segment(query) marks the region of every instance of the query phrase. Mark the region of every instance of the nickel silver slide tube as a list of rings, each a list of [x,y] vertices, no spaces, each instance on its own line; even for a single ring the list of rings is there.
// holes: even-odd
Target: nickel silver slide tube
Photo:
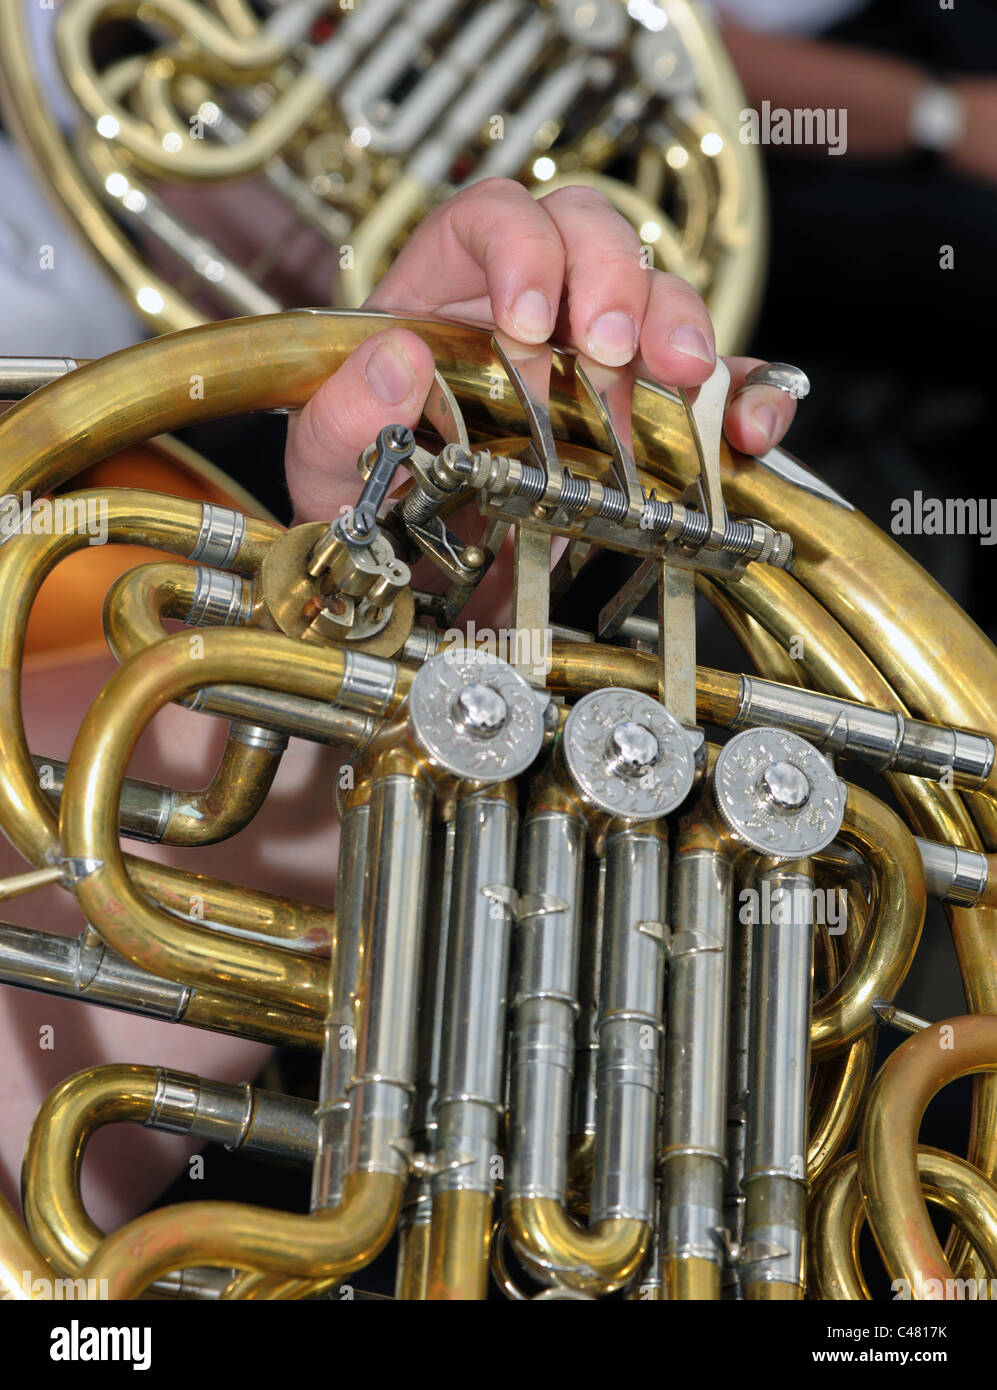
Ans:
[[[810,1023],[813,957],[813,869],[808,861],[796,861],[759,873],[753,885],[770,908],[759,913],[755,926],[751,990],[751,1063],[746,1136],[744,1240],[740,1276],[746,1299],[796,1299],[803,1298]]]
[[[755,914],[751,899],[738,910],[738,919],[731,946],[730,1022],[727,1065],[727,1163],[724,1194],[724,1227],[728,1234],[729,1250],[739,1250],[743,1244],[745,1198],[743,1189],[750,1061],[750,1007],[752,951]],[[728,1264],[724,1278],[723,1297],[737,1300],[743,1296],[735,1265]]]
[[[363,991],[366,997],[358,1031],[354,1074],[348,1085],[350,1108],[350,1171],[383,1172],[405,1180],[409,1170],[407,1153],[416,1069],[416,1049],[433,786],[419,760],[403,748],[382,752],[373,773],[363,907]]]
[[[583,892],[584,912],[581,927],[580,963],[578,982],[578,1013],[575,1028],[575,1055],[572,1117],[569,1146],[569,1189],[587,1191],[591,1184],[596,1127],[596,1092],[598,1057],[598,1021],[605,901],[605,858],[589,853],[586,863]]]
[[[512,1006],[509,1146],[505,1200],[538,1197],[565,1204],[569,1179],[568,1160],[576,1018],[578,1014],[577,987],[582,929],[582,892],[587,825],[577,806],[544,777],[534,791],[524,830],[517,968]]]
[[[605,916],[598,1030],[598,1070],[594,1165],[589,1228],[579,1228],[565,1209],[565,1166],[550,1146],[561,1139],[564,1119],[540,1112],[540,1104],[557,1099],[566,1088],[560,1073],[570,1060],[573,1036],[564,1010],[561,1039],[549,1028],[544,1047],[529,1047],[518,1036],[510,1143],[528,1153],[529,1163],[513,1162],[505,1218],[518,1252],[531,1269],[548,1282],[586,1293],[607,1292],[632,1282],[647,1252],[656,1213],[654,1176],[661,1052],[663,976],[663,924],[667,884],[667,839],[660,823],[637,825],[610,821],[605,842],[606,871]],[[537,931],[550,935],[560,930],[559,914],[552,912],[538,918]],[[553,940],[543,951],[549,965],[566,959],[563,946],[555,953]],[[569,888],[569,856],[563,856],[561,888]],[[554,1132],[549,1140],[543,1135],[549,1125]]]
[[[436,1145],[433,1157],[432,1202],[427,1296],[430,1300],[485,1299],[489,1275],[488,1252],[497,1169],[499,1116],[504,1108],[504,1050],[509,962],[514,904],[512,893],[517,817],[515,784],[499,783],[463,791],[456,804],[456,837],[446,975],[444,1025],[436,1106]]]
[[[330,992],[324,1039],[317,1118],[317,1149],[312,1178],[311,1211],[338,1206],[342,1199],[348,1152],[350,1109],[348,1092],[356,1055],[356,1005],[363,960],[363,918],[369,832],[371,787],[367,780],[345,795],[341,818],[336,928],[330,962]]]
[[[709,804],[683,820],[675,852],[671,921],[671,945],[667,1003],[666,1084],[662,1131],[662,1243],[668,1299],[719,1299],[724,1251],[718,1234],[723,1226],[723,1199],[725,1174],[727,1026],[730,985],[730,943],[734,872],[730,847],[712,823]]]
[[[419,1060],[413,1116],[413,1147],[416,1154],[428,1155],[434,1150],[436,1129],[435,1112],[440,1070],[440,1055],[446,1004],[445,987],[456,835],[454,818],[438,823],[433,834],[431,854],[430,904],[427,922],[420,1015]],[[427,1167],[413,1171],[400,1223],[395,1298],[409,1300],[425,1301],[428,1286],[430,1225],[432,1210],[432,1181]]]

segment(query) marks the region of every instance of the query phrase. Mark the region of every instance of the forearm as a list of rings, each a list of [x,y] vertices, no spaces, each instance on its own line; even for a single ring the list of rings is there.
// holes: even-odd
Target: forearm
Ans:
[[[757,109],[764,100],[785,109],[846,109],[848,153],[862,157],[896,157],[913,148],[909,132],[911,107],[917,93],[930,78],[920,67],[903,59],[834,43],[751,31],[726,23],[723,27],[725,41],[737,68],[750,105]]]

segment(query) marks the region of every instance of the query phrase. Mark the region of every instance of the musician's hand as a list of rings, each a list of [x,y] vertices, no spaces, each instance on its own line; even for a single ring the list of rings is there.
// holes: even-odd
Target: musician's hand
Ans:
[[[366,307],[450,318],[500,330],[527,344],[553,338],[613,367],[639,359],[641,372],[669,386],[693,388],[707,379],[715,363],[714,335],[708,312],[698,293],[678,277],[643,267],[637,234],[603,196],[586,187],[565,187],[536,200],[517,182],[494,179],[472,186],[430,213],[370,297]],[[354,500],[357,491],[356,458],[387,422],[416,425],[431,384],[434,364],[430,350],[413,332],[397,329],[368,338],[290,423],[286,463],[288,483],[299,521],[335,517],[341,504]],[[785,435],[796,406],[784,392],[758,385],[740,394],[728,407],[724,432],[735,447],[749,453],[763,453]],[[728,358],[734,392],[756,359]]]

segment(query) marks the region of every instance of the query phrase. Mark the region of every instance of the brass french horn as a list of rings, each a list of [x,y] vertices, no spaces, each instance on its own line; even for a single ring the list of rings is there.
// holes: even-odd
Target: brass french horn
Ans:
[[[0,980],[322,1052],[320,1103],[120,1063],[67,1078],[39,1111],[24,1160],[24,1225],[7,1206],[0,1217],[0,1281],[12,1296],[43,1296],[55,1277],[124,1298],[155,1289],[190,1296],[306,1298],[355,1278],[397,1232],[399,1298],[485,1298],[491,1273],[509,1296],[769,1299],[865,1297],[856,1233],[868,1221],[890,1278],[929,1298],[994,1273],[997,1214],[994,725],[997,652],[935,582],[859,512],[777,450],[762,463],[732,453],[719,433],[727,386],[722,363],[695,400],[548,348],[530,351],[464,326],[336,310],[238,319],[161,337],[59,376],[0,418],[3,493],[44,495],[111,452],[210,414],[299,407],[370,333],[402,321],[431,346],[439,373],[418,432],[389,428],[369,444],[352,512],[288,532],[228,507],[126,489],[62,495],[65,509],[103,505],[109,541],[151,545],[163,558],[125,574],[108,593],[104,625],[120,665],[88,712],[57,790],[43,790],[24,735],[18,687],[25,622],[43,576],[86,538],[67,524],[48,535],[26,526],[0,548],[0,824],[28,867],[0,885],[4,896],[58,882],[80,906],[82,937],[58,946],[42,932],[0,927]],[[118,836],[147,832],[170,792],[129,782],[128,755],[153,713],[175,699],[233,722],[212,807],[223,834],[262,804],[286,735],[322,741],[350,754],[338,789],[341,840],[336,912],[146,865],[122,852]],[[167,1206],[103,1235],[79,1196],[80,1157],[94,1129],[116,1121],[148,1124],[312,1162],[312,1212],[306,1216],[220,1201]],[[939,1024],[909,1017],[893,1003],[917,952],[927,894],[946,902],[970,1012]],[[597,633],[558,630],[549,606],[594,546],[634,556],[637,575],[604,605]],[[515,584],[509,646],[460,639],[461,613],[508,533],[514,537]],[[977,1076],[967,1157],[918,1148],[919,1117],[941,1085]],[[696,666],[694,600],[697,585],[731,624],[758,674],[740,675]],[[842,777],[849,759],[880,771],[903,813]],[[886,1022],[915,1032],[872,1077],[876,1029]],[[942,1203],[958,1230],[943,1252],[924,1199]],[[827,894],[847,894],[846,921],[817,911]],[[658,622],[633,613],[656,583]],[[427,559],[437,582],[415,588],[411,567]],[[167,636],[163,620],[180,616],[192,629]]]

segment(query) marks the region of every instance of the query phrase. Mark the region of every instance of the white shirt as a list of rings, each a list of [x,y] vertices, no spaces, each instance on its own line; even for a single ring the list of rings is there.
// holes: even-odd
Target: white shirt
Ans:
[[[82,234],[71,230],[29,172],[21,155],[5,137],[0,136],[0,295],[0,355],[92,357],[101,356],[142,339],[147,334],[82,243]]]
[[[868,0],[714,0],[715,7],[726,17],[746,28],[764,32],[774,32],[803,35],[817,35],[864,8]]]

